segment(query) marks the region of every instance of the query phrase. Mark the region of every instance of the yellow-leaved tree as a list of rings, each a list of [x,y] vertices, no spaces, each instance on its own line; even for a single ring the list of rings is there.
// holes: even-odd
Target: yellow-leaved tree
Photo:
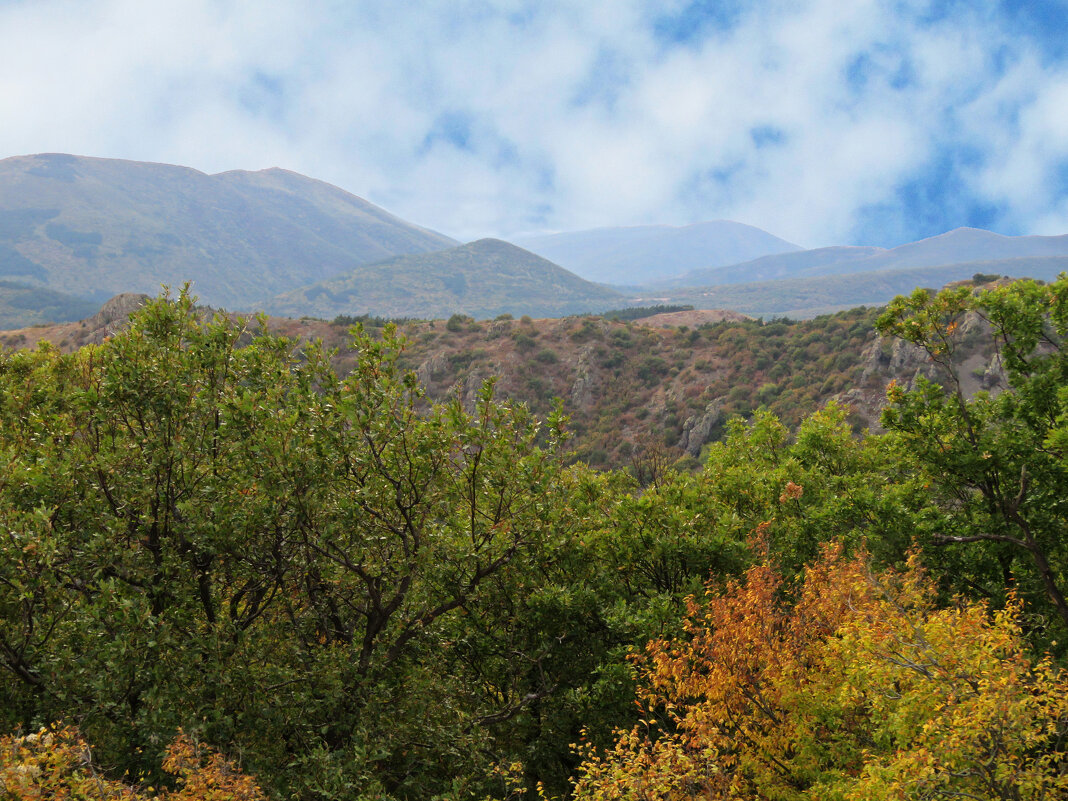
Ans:
[[[587,748],[575,791],[578,799],[769,799],[932,799],[936,798],[1049,799],[1068,797],[1068,681],[1048,658],[1032,659],[1021,634],[1018,603],[996,613],[981,604],[963,601],[948,609],[933,605],[934,591],[914,559],[902,573],[872,574],[864,555],[846,557],[839,546],[828,546],[797,587],[785,585],[768,558],[719,592],[710,589],[703,602],[690,601],[684,639],[651,642],[641,660],[643,722],[620,735],[607,753]]]
[[[48,799],[78,799],[82,801],[239,801],[266,801],[266,797],[252,777],[239,771],[233,763],[215,750],[202,746],[193,738],[181,731],[168,747],[162,769],[175,778],[175,789],[167,789],[139,786],[106,777],[94,763],[92,749],[75,728],[67,726],[54,726],[29,735],[0,737],[0,798],[4,801],[44,801]]]

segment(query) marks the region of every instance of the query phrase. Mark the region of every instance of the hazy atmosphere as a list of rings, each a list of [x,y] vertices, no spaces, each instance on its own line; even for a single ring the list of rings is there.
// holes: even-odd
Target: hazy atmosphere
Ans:
[[[808,248],[837,243],[891,246],[963,225],[1007,234],[1060,234],[1068,230],[1068,74],[1065,3],[841,2],[422,2],[176,2],[8,0],[0,4],[0,156],[53,152],[184,164],[207,172],[280,166],[334,183],[399,215],[459,239],[645,223],[683,224],[722,217],[755,225]]]

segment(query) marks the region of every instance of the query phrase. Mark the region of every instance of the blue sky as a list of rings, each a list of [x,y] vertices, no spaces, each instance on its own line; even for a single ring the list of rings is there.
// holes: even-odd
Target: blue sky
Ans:
[[[462,239],[605,226],[731,219],[755,225],[804,246],[863,244],[893,245],[967,225],[1013,234],[1068,234],[1068,1],[772,0],[574,0],[439,0],[423,2],[273,0],[0,0],[0,156],[50,151],[185,164],[207,172],[280,166],[329,181],[410,220]]]

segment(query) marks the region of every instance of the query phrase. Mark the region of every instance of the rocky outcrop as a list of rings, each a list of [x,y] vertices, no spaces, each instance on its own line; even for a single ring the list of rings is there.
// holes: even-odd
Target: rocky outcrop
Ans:
[[[85,321],[85,327],[92,329],[106,329],[108,335],[126,324],[130,316],[150,300],[150,295],[138,293],[122,293],[108,300],[97,313]]]
[[[917,376],[922,375],[930,380],[938,380],[938,368],[924,349],[907,341],[879,337],[862,353],[861,360],[863,367],[859,384],[865,387],[884,386],[892,378],[908,388],[914,388]]]
[[[479,394],[486,379],[477,372],[472,372],[465,378],[462,390],[465,408],[473,411],[476,407]]]
[[[987,364],[979,381],[982,389],[993,394],[1003,390],[1008,386],[1008,378],[1002,361],[999,356],[995,356]]]
[[[908,391],[916,388],[919,377],[951,387],[954,383],[946,367],[934,361],[924,349],[903,340],[879,337],[861,355],[862,371],[858,385],[835,396],[834,400],[850,406],[858,416],[867,422],[874,433],[881,430],[878,423],[881,412],[886,404],[885,386],[892,380]],[[981,390],[996,395],[1007,387],[1007,377],[999,355],[982,345],[990,343],[990,324],[978,314],[970,312],[961,317],[954,333],[953,371],[965,397],[971,397]]]
[[[594,400],[594,388],[595,378],[591,361],[592,348],[588,346],[583,348],[579,353],[575,368],[575,378],[571,385],[570,396],[572,405],[577,409],[587,411],[592,407]]]
[[[678,443],[678,447],[691,456],[698,456],[704,444],[710,441],[712,431],[722,419],[722,398],[717,398],[707,405],[705,411],[702,415],[694,415],[687,418],[683,425],[682,435]]]
[[[449,368],[448,358],[444,352],[438,352],[423,362],[416,368],[415,373],[420,385],[425,386],[429,385],[432,379],[441,377]]]

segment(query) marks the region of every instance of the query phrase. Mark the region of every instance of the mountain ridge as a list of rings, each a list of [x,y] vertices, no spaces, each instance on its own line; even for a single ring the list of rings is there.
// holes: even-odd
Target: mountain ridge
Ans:
[[[493,238],[486,238],[442,251],[398,257],[353,268],[345,274],[281,294],[263,304],[263,310],[273,314],[300,316],[297,312],[325,318],[356,314],[431,318],[462,314],[485,318],[502,314],[547,316],[599,310],[626,302],[626,298],[613,290],[588,282],[555,264],[509,242]]]
[[[676,278],[649,287],[690,287],[724,285],[781,279],[883,272],[1029,258],[1068,257],[1068,235],[1052,236],[1006,236],[982,229],[962,227],[937,235],[888,249],[865,246],[837,246],[780,254],[773,254],[737,264],[692,271]]]
[[[205,303],[236,308],[288,289],[339,273],[357,264],[411,252],[425,252],[455,245],[456,240],[407,222],[338,187],[279,168],[257,171],[232,170],[212,175],[183,166],[57,154],[38,154],[0,159],[0,277],[10,277],[82,297],[95,298],[123,291],[158,292],[160,284],[178,285],[190,279]]]

